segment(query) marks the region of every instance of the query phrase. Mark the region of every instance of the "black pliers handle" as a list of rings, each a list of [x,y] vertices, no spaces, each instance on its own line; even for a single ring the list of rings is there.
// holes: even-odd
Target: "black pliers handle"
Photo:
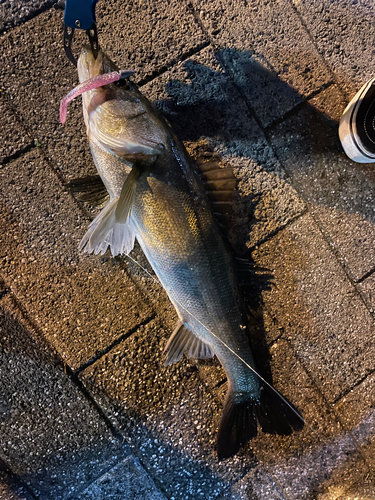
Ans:
[[[91,47],[95,58],[96,58],[99,50],[96,23],[95,9],[97,0],[66,0],[64,16],[64,48],[67,56],[72,63],[77,67],[77,61],[72,53],[71,47],[73,38],[74,30],[79,29],[85,30],[89,38]]]

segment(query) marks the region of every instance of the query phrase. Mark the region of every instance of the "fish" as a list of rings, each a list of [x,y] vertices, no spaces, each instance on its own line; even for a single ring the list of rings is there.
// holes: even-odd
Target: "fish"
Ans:
[[[127,76],[121,80],[121,73],[115,64],[100,49],[96,59],[89,47],[84,47],[78,61],[78,72],[83,100],[83,113],[91,152],[99,177],[76,184],[82,191],[86,190],[87,199],[107,199],[107,203],[90,225],[78,248],[86,253],[103,254],[109,248],[113,256],[130,253],[136,239],[177,312],[178,322],[165,348],[165,365],[180,361],[184,353],[190,358],[205,359],[217,356],[226,373],[228,388],[217,436],[216,449],[219,460],[233,456],[244,445],[257,434],[259,426],[266,433],[287,435],[302,428],[305,421],[297,409],[259,375],[250,346],[242,300],[235,269],[234,259],[223,236],[214,213],[230,202],[231,181],[221,168],[210,164],[206,166],[207,176],[220,193],[215,202],[209,199],[200,166],[189,155],[183,144],[176,136],[169,123],[138,89],[135,83]],[[118,81],[109,81],[113,74]]]

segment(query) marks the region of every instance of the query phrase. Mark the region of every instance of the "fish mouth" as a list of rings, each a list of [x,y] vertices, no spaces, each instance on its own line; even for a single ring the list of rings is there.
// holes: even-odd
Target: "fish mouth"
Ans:
[[[85,81],[93,77],[104,73],[103,60],[103,54],[102,50],[99,50],[96,60],[90,46],[84,46],[79,57],[77,65],[79,80],[81,82]]]
[[[100,48],[97,57],[95,58],[92,50],[89,45],[84,45],[78,60],[77,66],[79,81],[82,82],[101,74],[108,73],[114,71],[118,71],[119,69],[103,52]]]

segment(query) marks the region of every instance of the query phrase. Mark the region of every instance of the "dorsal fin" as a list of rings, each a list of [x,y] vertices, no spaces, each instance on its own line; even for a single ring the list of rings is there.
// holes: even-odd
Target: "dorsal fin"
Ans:
[[[238,282],[247,305],[246,312],[251,313],[257,311],[262,302],[261,291],[268,290],[272,284],[272,274],[270,270],[257,267],[252,260],[251,254],[239,256],[232,244],[232,239],[229,237],[233,222],[233,211],[234,195],[238,182],[234,174],[232,167],[227,165],[223,166],[214,152],[207,150],[209,146],[205,143],[199,145],[196,151],[192,151],[213,210],[215,218],[218,223],[221,233],[230,249]]]
[[[273,284],[272,277],[272,271],[266,268],[260,267],[255,264],[250,254],[245,257],[234,256],[233,262],[239,286],[243,297],[250,310],[254,312],[263,304],[262,292],[270,289]]]
[[[180,361],[185,350],[188,358],[202,359],[214,357],[214,353],[208,344],[199,339],[181,322],[179,322],[168,341],[163,352],[168,354],[165,360],[165,366]]]
[[[225,166],[221,166],[218,157],[213,157],[208,160],[198,160],[197,163],[207,194],[212,206],[214,214],[224,236],[226,237],[232,222],[232,208],[234,196],[237,184],[237,180],[231,167]]]
[[[237,184],[237,180],[235,176],[231,167],[225,166],[226,167],[221,166],[219,161],[217,158],[213,158],[207,161],[197,161],[198,166],[203,176],[203,180],[205,184],[207,190],[220,192],[220,191],[224,190],[233,192],[235,189]]]

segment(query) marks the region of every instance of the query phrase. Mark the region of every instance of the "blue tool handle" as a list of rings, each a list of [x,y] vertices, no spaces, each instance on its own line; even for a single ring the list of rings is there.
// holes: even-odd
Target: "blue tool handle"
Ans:
[[[94,22],[96,22],[95,11],[97,0],[66,0],[65,7],[64,17],[64,21],[65,25],[71,28],[87,30],[92,28]]]

